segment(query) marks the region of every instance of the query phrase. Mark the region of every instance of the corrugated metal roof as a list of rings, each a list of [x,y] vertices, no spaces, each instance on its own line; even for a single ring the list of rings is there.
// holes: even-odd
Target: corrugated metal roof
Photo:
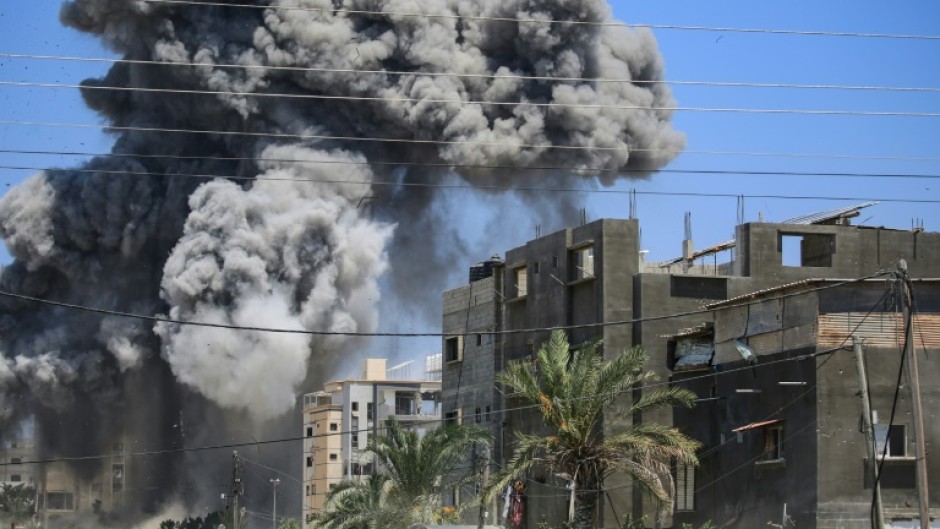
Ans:
[[[732,432],[740,432],[774,425],[784,422],[780,419],[776,419],[772,420],[768,420],[748,424],[732,430]]]
[[[870,313],[851,313],[819,314],[818,339],[820,347],[835,347],[848,342],[852,333],[863,339],[866,347],[881,348],[897,348],[904,339],[904,327],[902,315],[897,313]],[[920,313],[914,317],[914,335],[916,348],[940,349],[940,314]]]
[[[783,221],[782,224],[786,224],[805,225],[821,223],[849,216],[853,216],[862,209],[876,205],[879,202],[871,201],[854,206],[845,207],[796,217]]]

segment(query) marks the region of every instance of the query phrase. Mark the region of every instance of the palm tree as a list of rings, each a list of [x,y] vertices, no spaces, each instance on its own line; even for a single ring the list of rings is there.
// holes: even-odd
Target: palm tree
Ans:
[[[486,430],[470,425],[447,425],[431,430],[422,436],[392,418],[386,424],[386,434],[371,436],[366,452],[372,454],[378,472],[363,482],[345,481],[333,486],[326,496],[327,511],[317,520],[317,526],[324,529],[370,529],[403,528],[412,523],[434,523],[440,515],[440,501],[443,493],[466,482],[472,474],[472,469],[466,463],[466,455],[474,446],[490,444],[490,434]]]
[[[467,482],[472,476],[472,469],[468,464],[467,455],[475,446],[488,445],[491,441],[489,431],[471,425],[457,424],[445,425],[430,431],[420,437],[416,431],[404,428],[397,420],[392,419],[387,422],[385,435],[371,437],[368,449],[378,463],[378,468],[387,475],[391,483],[390,490],[394,502],[402,508],[412,512],[412,523],[433,523],[439,514],[438,509],[443,493]]]
[[[673,428],[649,422],[634,423],[628,420],[636,414],[666,406],[692,407],[695,398],[691,392],[673,387],[645,392],[637,399],[632,399],[632,390],[654,379],[654,373],[643,370],[647,355],[639,348],[629,349],[613,360],[604,361],[597,352],[597,342],[572,352],[564,332],[555,331],[537,353],[538,372],[527,362],[513,362],[497,376],[497,381],[516,392],[523,399],[535,404],[551,434],[537,435],[516,431],[514,452],[504,470],[498,474],[487,489],[487,496],[491,497],[534,467],[541,466],[570,480],[573,486],[569,507],[569,521],[584,529],[589,529],[594,521],[599,493],[606,478],[616,472],[625,474],[654,498],[665,512],[671,508],[673,491],[671,469],[672,463],[697,464],[696,451],[699,444]]]
[[[390,481],[388,477],[382,474],[373,474],[364,481],[343,481],[331,487],[326,496],[326,512],[316,520],[316,527],[324,529],[383,529],[387,527],[404,527],[407,523],[407,515],[391,504],[389,497]]]

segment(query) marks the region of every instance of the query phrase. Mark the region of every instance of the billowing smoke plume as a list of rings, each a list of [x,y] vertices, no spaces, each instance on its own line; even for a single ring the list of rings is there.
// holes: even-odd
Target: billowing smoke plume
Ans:
[[[613,183],[619,168],[651,172],[668,162],[685,141],[669,124],[672,99],[664,84],[592,81],[596,78],[655,80],[662,77],[662,62],[650,31],[558,23],[551,20],[609,21],[609,7],[602,0],[242,0],[267,9],[130,0],[74,0],[63,4],[62,21],[79,30],[96,35],[130,62],[115,63],[104,78],[85,81],[85,102],[119,130],[111,156],[92,159],[81,169],[39,172],[0,199],[0,232],[15,260],[1,274],[4,291],[113,310],[243,326],[358,332],[377,330],[380,283],[407,310],[433,315],[448,274],[468,263],[461,249],[428,243],[449,235],[459,223],[433,206],[446,189],[412,186],[453,181],[511,189],[519,183]],[[177,422],[186,413],[202,418],[225,409],[261,420],[289,411],[304,380],[321,381],[345,354],[363,345],[352,338],[250,332],[137,321],[6,299],[0,302],[0,421],[17,419],[17,410],[42,409],[71,415],[79,404],[100,428],[120,428],[129,437],[143,435],[129,417],[148,414],[153,447],[182,442]],[[104,86],[223,92],[212,95],[100,90]],[[196,66],[153,65],[131,61],[200,63]],[[529,166],[558,167],[555,171],[525,172]],[[481,17],[545,21],[515,23]],[[190,436],[207,436],[190,422]],[[390,14],[350,14],[345,11],[382,11]],[[534,204],[557,204],[541,196]]]

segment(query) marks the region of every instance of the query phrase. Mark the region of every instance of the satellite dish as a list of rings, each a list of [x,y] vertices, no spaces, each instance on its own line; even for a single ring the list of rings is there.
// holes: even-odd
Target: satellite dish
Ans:
[[[757,363],[757,356],[754,352],[750,347],[739,340],[735,339],[734,341],[734,345],[745,361],[752,365]]]

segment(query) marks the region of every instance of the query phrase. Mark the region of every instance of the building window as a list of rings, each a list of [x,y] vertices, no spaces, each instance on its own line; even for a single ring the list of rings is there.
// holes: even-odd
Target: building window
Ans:
[[[10,477],[10,481],[13,482],[18,482],[22,481],[22,479],[21,475],[17,474],[12,474]]]
[[[462,424],[462,410],[458,409],[446,413],[444,418],[444,422],[445,426]]]
[[[527,296],[527,268],[523,266],[513,270],[513,285],[515,294],[513,297],[519,298]]]
[[[336,453],[333,453],[329,454],[329,460],[332,462],[334,462],[338,460],[338,456]]]
[[[12,458],[10,462],[10,463],[15,465],[17,464],[21,464],[22,462],[21,458]]]
[[[123,491],[124,464],[113,464],[112,467],[112,491]]]
[[[553,256],[552,259],[552,265],[553,269],[557,269],[558,268],[559,260],[557,256]]]
[[[536,262],[534,262],[532,266],[533,270],[533,274],[538,274],[540,270],[540,264],[537,260]]]
[[[767,460],[779,460],[783,459],[783,425],[775,425],[764,429],[765,436],[764,459]]]
[[[358,448],[359,446],[359,437],[356,433],[351,436],[351,447],[354,448]]]
[[[878,458],[907,457],[907,452],[906,433],[904,425],[874,425],[875,436],[877,455]]]
[[[481,408],[477,407],[475,410],[475,422],[477,423],[481,423],[482,419]]]
[[[477,335],[476,333],[476,345],[479,347],[483,345],[483,335],[478,333]]]
[[[396,392],[395,399],[395,415],[412,415],[416,414],[415,397],[415,393],[408,393]]]
[[[801,234],[779,233],[778,250],[781,255],[781,262],[782,266],[803,267],[832,267],[832,257],[835,252],[835,236],[830,234]]]
[[[359,410],[359,403],[357,402],[352,402],[351,405],[351,410],[355,412],[358,412]]]
[[[463,336],[454,336],[445,338],[444,349],[444,360],[449,363],[454,362],[462,361],[463,357]]]
[[[45,507],[47,510],[68,511],[74,510],[74,502],[72,493],[64,492],[47,492],[45,499]]]
[[[306,436],[309,437],[313,437],[313,427],[308,426],[306,429]]]
[[[486,422],[490,422],[491,418],[491,407],[486,405],[485,410],[485,418]]]
[[[676,490],[675,511],[694,511],[695,473],[695,467],[691,465],[678,464],[676,468]]]
[[[575,281],[579,280],[595,278],[594,255],[594,250],[593,246],[588,246],[576,249],[571,252],[572,266],[570,279]]]
[[[308,456],[306,459],[306,465],[308,468],[313,467],[313,460],[312,456]]]
[[[338,430],[338,424],[336,423],[330,423],[329,428],[331,432],[337,432]]]
[[[367,420],[374,420],[374,403],[368,401],[367,406]]]

